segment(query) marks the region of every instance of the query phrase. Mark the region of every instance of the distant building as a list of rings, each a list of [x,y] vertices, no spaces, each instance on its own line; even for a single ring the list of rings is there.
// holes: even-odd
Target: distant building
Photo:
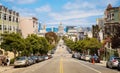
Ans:
[[[104,25],[105,21],[104,18],[97,18],[97,24],[99,28],[98,37],[99,41],[102,42],[103,42],[104,38]]]
[[[77,29],[78,40],[83,40],[85,38],[84,33],[83,27],[82,29],[81,27]]]
[[[63,36],[65,32],[64,31],[64,26],[63,28],[62,23],[60,23],[59,27],[58,25],[58,30],[57,34],[60,36]]]
[[[25,38],[30,34],[37,34],[38,32],[38,19],[34,17],[20,17],[20,21],[19,28],[21,31],[23,37]]]
[[[48,27],[46,29],[47,32],[52,32],[52,28]]]
[[[45,33],[47,33],[46,29],[46,25],[42,25],[44,26],[41,26],[41,28],[39,32],[37,34],[38,36],[45,37]]]
[[[93,38],[98,38],[99,36],[99,26],[97,25],[93,25],[92,28],[92,32]]]

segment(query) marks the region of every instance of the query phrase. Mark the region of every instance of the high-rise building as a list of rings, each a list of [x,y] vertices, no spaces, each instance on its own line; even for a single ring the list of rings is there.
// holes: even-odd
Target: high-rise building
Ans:
[[[20,17],[19,29],[20,29],[23,37],[25,38],[30,34],[37,34],[38,32],[38,19],[35,17]]]
[[[65,34],[64,30],[64,26],[63,28],[62,23],[60,23],[60,25],[58,27],[58,34],[59,36],[63,36],[64,32]]]

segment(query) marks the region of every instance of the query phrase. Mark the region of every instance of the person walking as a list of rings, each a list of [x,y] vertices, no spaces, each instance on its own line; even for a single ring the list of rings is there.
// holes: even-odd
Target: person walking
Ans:
[[[8,55],[6,60],[7,62],[7,66],[11,65],[10,64],[10,59]]]

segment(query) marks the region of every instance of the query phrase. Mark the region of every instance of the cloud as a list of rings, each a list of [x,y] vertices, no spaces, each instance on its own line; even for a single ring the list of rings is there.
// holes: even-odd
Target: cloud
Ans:
[[[63,8],[68,10],[75,9],[73,10],[78,9],[82,9],[86,8],[84,9],[88,8],[86,9],[91,8],[89,9],[94,8],[96,8],[95,5],[85,1],[86,2],[79,3],[81,2],[76,2],[72,3],[74,2],[69,2],[64,5]]]
[[[50,12],[51,11],[51,7],[49,5],[46,5],[42,6],[38,8],[35,9],[37,13],[38,12]]]
[[[37,15],[34,11],[34,10],[26,8],[22,8],[14,7],[12,9],[20,13],[20,16],[37,16]]]
[[[4,0],[7,2],[11,2],[19,4],[30,4],[36,2],[38,0]]]
[[[3,4],[1,3],[0,3],[1,6]]]
[[[54,23],[56,27],[56,24],[60,24],[58,23],[62,21],[65,25],[65,26],[67,25],[71,25],[86,26],[90,26],[94,24],[96,24],[96,20],[97,16],[99,18],[101,15],[101,19],[103,15],[104,17],[104,11],[107,5],[110,3],[113,5],[117,5],[115,4],[119,3],[119,0],[111,0],[113,1],[109,0],[98,0],[100,1],[96,0],[89,0],[91,1],[85,0],[72,0],[74,1],[69,1],[65,4],[64,4],[62,8],[64,9],[60,11],[62,12],[50,12],[49,15],[51,18],[50,22],[49,20],[48,23],[49,25],[52,24],[52,27]]]
[[[78,19],[66,20],[62,21],[63,26],[69,26],[73,25],[76,26],[85,27],[90,26],[96,23],[97,22],[92,22],[88,21],[85,17],[85,19]],[[46,26],[51,27],[52,26],[57,27],[60,23],[60,21],[53,20],[55,21],[51,20],[50,21],[46,23],[49,24]]]
[[[50,16],[56,20],[68,20],[73,19],[86,18],[88,17],[95,16],[103,15],[103,11],[101,10],[97,10],[85,11],[77,10],[75,11],[66,12],[56,13],[50,13],[49,16]]]

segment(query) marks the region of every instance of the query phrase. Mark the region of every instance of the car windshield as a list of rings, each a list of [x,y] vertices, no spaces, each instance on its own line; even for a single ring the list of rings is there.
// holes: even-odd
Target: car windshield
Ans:
[[[113,58],[116,60],[120,61],[120,58]]]
[[[20,57],[15,60],[25,60],[25,57]]]

